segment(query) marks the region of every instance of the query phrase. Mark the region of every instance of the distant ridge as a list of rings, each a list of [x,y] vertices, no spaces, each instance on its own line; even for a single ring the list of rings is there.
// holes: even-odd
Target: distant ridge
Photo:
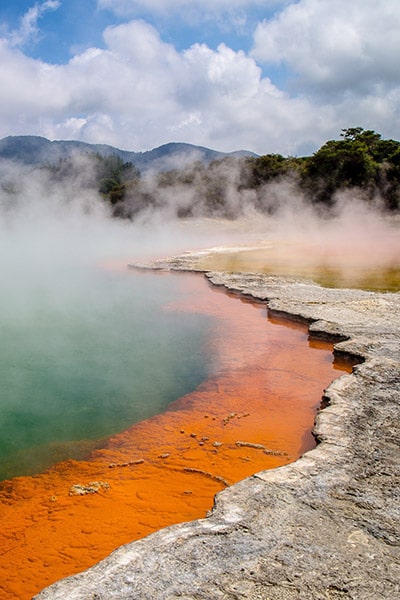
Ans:
[[[207,163],[219,159],[227,157],[234,157],[257,156],[256,154],[244,150],[228,153],[221,152],[204,147],[185,143],[172,142],[153,149],[149,151],[141,152],[125,151],[109,145],[101,144],[93,144],[77,141],[51,141],[46,138],[38,136],[9,136],[0,140],[0,158],[8,159],[28,165],[39,165],[45,163],[52,164],[69,157],[76,153],[98,153],[104,156],[117,155],[127,162],[132,162],[140,171],[157,170],[166,170],[183,166],[196,160]]]

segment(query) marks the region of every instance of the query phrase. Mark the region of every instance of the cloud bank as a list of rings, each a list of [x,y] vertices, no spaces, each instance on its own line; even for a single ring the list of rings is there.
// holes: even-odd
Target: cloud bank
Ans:
[[[311,153],[327,139],[337,136],[342,128],[357,125],[378,131],[385,137],[400,139],[400,79],[397,62],[399,48],[400,4],[395,0],[379,4],[370,0],[354,0],[350,3],[340,0],[307,0],[267,3],[271,16],[259,22],[254,31],[252,51],[235,50],[222,41],[215,49],[198,40],[181,50],[150,23],[134,17],[144,9],[158,15],[166,5],[156,0],[131,2],[99,0],[99,9],[107,8],[126,16],[124,20],[103,30],[103,47],[91,47],[73,56],[67,64],[53,64],[32,58],[22,51],[23,41],[37,35],[40,14],[58,7],[58,2],[48,0],[34,6],[21,23],[21,29],[0,38],[0,137],[12,134],[37,134],[53,139],[75,139],[95,143],[108,143],[129,150],[146,150],[170,141],[180,141],[203,145],[226,151],[242,148],[260,153],[279,152],[288,155]],[[229,10],[233,20],[240,12],[262,5],[258,0],[231,2],[190,2],[191,7],[206,16]],[[168,19],[172,20],[188,5],[184,0],[168,2]]]

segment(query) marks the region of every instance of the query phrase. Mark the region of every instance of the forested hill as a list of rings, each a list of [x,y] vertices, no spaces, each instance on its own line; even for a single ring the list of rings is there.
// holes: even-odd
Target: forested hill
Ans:
[[[357,200],[372,205],[378,205],[384,211],[393,213],[400,211],[400,142],[390,139],[383,139],[379,133],[355,127],[342,130],[338,140],[329,140],[310,157],[285,157],[279,154],[256,155],[244,152],[224,154],[202,147],[185,144],[169,144],[145,153],[126,152],[109,146],[84,144],[80,142],[51,142],[43,138],[25,136],[6,138],[0,141],[0,158],[13,159],[47,174],[52,183],[68,185],[70,181],[82,181],[85,186],[96,190],[103,202],[108,204],[113,215],[134,220],[139,215],[155,211],[167,211],[168,215],[188,218],[200,216],[234,218],[249,211],[272,214],[285,204],[300,199],[332,215],[338,202]],[[5,193],[7,187],[0,179],[0,187]]]
[[[250,209],[265,214],[273,214],[286,202],[291,202],[300,197],[306,202],[315,206],[329,215],[334,213],[337,202],[343,200],[343,192],[351,192],[348,198],[374,205],[387,212],[396,212],[400,210],[400,142],[391,139],[385,140],[376,132],[356,127],[342,130],[338,140],[329,140],[311,156],[301,157],[285,157],[279,154],[267,154],[262,156],[224,157],[204,163],[200,161],[189,162],[184,168],[165,170],[154,175],[151,182],[137,173],[133,176],[122,163],[110,178],[104,178],[101,190],[112,206],[115,215],[132,218],[144,210],[167,207],[181,217],[202,216],[212,216],[234,218]]]
[[[224,153],[204,147],[183,143],[169,143],[145,152],[126,151],[109,145],[101,144],[93,144],[76,141],[51,141],[41,136],[9,136],[0,140],[0,158],[4,158],[30,165],[48,164],[53,165],[78,153],[97,154],[103,157],[117,156],[124,162],[132,163],[139,171],[152,170],[163,170],[177,166],[183,166],[197,160],[208,162],[226,157],[257,156],[253,153],[242,150],[230,153]]]

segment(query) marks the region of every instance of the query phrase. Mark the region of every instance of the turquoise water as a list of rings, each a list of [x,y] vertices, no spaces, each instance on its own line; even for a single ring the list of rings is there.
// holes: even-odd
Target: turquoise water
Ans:
[[[167,310],[167,305],[182,294],[185,279],[178,275],[137,274],[133,272],[113,272],[98,268],[87,268],[75,273],[59,271],[50,284],[40,277],[36,286],[31,279],[25,286],[22,272],[4,285],[0,306],[1,315],[0,376],[0,479],[37,472],[57,461],[72,457],[80,458],[92,448],[100,446],[103,438],[126,428],[131,424],[160,412],[174,399],[192,390],[207,376],[208,366],[204,345],[211,322],[210,317]]]

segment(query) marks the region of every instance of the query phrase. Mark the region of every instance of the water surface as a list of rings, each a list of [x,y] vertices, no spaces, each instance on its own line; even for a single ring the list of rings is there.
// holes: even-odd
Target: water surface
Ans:
[[[183,293],[182,277],[105,270],[98,268],[78,271],[75,278],[59,272],[53,287],[30,286],[29,294],[21,298],[10,288],[0,301],[1,319],[0,374],[0,479],[37,472],[57,461],[72,457],[81,457],[105,438],[140,420],[163,411],[171,401],[195,388],[208,374],[207,356],[203,351],[204,341],[212,320],[205,315],[165,310],[166,306]]]
[[[227,248],[222,251],[211,252],[199,261],[198,268],[206,270],[217,270],[235,272],[256,272],[268,275],[286,276],[315,281],[324,287],[337,288],[352,288],[368,290],[378,292],[396,292],[400,290],[400,254],[394,260],[376,259],[374,253],[365,253],[362,261],[359,256],[355,259],[351,252],[344,256],[337,256],[333,253],[322,255],[314,245],[286,243],[276,244],[272,243],[263,247],[251,249],[231,249]],[[398,241],[399,251],[400,252],[400,241]]]
[[[144,536],[164,526],[205,516],[212,506],[214,495],[223,488],[260,470],[285,465],[315,445],[311,430],[323,390],[331,380],[341,374],[333,360],[331,343],[308,339],[307,326],[268,318],[265,305],[239,299],[209,285],[203,275],[145,275],[138,289],[149,286],[147,292],[163,292],[166,281],[175,282],[162,298],[146,297],[151,311],[157,310],[180,331],[167,339],[161,355],[147,354],[147,370],[156,379],[158,366],[153,357],[178,352],[180,363],[167,356],[173,384],[180,373],[187,384],[186,359],[198,375],[204,370],[208,375],[197,387],[168,406],[166,411],[134,424],[105,441],[84,460],[60,462],[41,474],[30,477],[20,477],[0,482],[0,597],[9,600],[28,600],[44,586],[96,563],[118,546]],[[70,492],[78,486],[90,486],[91,482],[99,484],[98,492],[82,496]],[[120,344],[129,354],[136,351],[130,330],[127,341]],[[113,289],[120,277],[105,276],[109,289]],[[163,345],[159,329],[155,334],[156,345]],[[132,295],[131,284],[127,284],[127,303]],[[140,339],[139,347],[148,345],[145,337]],[[112,411],[109,407],[105,415],[112,421]],[[174,345],[183,340],[183,352]],[[146,323],[149,327],[153,322],[151,313]],[[193,349],[195,357],[185,357]],[[76,402],[78,414],[83,407]],[[84,349],[89,340],[83,337]],[[96,354],[94,343],[89,348]],[[122,325],[118,332],[124,336]]]

